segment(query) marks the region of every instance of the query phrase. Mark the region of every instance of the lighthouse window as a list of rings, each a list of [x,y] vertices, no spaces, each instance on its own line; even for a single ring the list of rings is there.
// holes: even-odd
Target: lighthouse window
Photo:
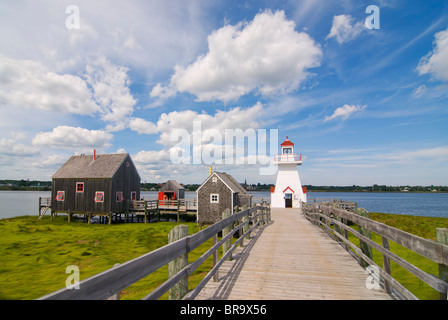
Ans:
[[[284,154],[292,154],[292,149],[290,148],[284,148],[283,151]]]
[[[219,203],[219,194],[211,194],[210,197],[210,203]]]

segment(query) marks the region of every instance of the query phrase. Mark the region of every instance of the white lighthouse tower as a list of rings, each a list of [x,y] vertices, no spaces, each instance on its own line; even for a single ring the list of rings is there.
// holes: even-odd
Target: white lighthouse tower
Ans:
[[[301,208],[301,202],[306,202],[306,194],[302,187],[297,167],[302,164],[302,156],[300,155],[294,154],[294,144],[286,136],[286,140],[281,145],[281,154],[274,157],[274,164],[278,166],[278,170],[276,182],[274,190],[271,190],[271,207],[276,208]]]

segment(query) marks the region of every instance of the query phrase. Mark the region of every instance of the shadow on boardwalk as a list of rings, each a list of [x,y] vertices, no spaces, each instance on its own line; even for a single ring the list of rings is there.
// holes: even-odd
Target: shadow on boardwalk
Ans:
[[[367,274],[353,257],[319,228],[309,223],[298,209],[272,209],[272,223],[259,228],[253,235],[250,242],[245,241],[245,246],[236,248],[233,255],[234,259],[223,264],[219,271],[219,282],[209,281],[196,299],[201,300],[209,299],[214,300],[303,300],[307,299],[320,300],[388,300],[393,298],[381,290],[371,290],[366,287]]]
[[[264,229],[276,222],[272,221],[270,223],[259,228],[254,232],[251,235],[250,241],[245,239],[243,245],[236,248],[233,252],[233,260],[224,262],[219,271],[219,281],[214,283],[212,279],[209,282],[196,299],[197,300],[205,299],[216,300],[228,300],[230,293],[234,290],[234,286],[237,285],[237,280],[249,256],[252,249],[261,235]]]

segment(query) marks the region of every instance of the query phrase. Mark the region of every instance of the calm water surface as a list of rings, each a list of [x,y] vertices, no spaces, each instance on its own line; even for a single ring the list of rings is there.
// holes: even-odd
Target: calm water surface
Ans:
[[[357,202],[359,206],[371,212],[381,212],[397,214],[404,214],[421,216],[448,217],[448,193],[349,193],[343,192],[339,193],[315,192],[310,192],[308,195],[308,201],[315,199],[339,199]],[[0,218],[6,218],[27,215],[38,215],[38,197],[51,197],[51,192],[29,191],[0,191]],[[262,200],[270,201],[270,192],[250,192],[253,196],[253,199],[256,203]],[[141,197],[148,199],[157,199],[157,192],[142,192]],[[192,199],[196,197],[195,192],[186,192],[185,198]]]

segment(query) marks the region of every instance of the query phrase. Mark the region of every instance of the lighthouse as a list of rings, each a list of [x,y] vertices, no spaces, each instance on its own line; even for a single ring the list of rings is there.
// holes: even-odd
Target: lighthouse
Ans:
[[[294,153],[294,144],[289,140],[287,136],[285,141],[281,145],[281,154],[274,156],[274,164],[278,166],[277,177],[275,187],[271,189],[271,208],[301,208],[301,202],[306,202],[306,194],[302,187],[297,167],[302,164],[302,156]]]

